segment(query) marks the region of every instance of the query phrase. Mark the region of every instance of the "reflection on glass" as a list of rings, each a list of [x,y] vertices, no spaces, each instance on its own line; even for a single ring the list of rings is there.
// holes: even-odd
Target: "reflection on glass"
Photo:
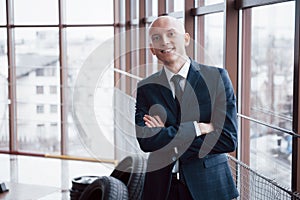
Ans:
[[[4,29],[0,29],[0,35],[4,37],[0,37],[0,150],[8,150],[9,144],[9,134],[8,111],[9,113],[8,106],[8,71],[7,52],[6,33],[6,29],[2,28]]]
[[[16,91],[17,95],[16,99],[17,103],[17,111],[18,149],[22,151],[26,151],[38,153],[49,153],[60,154],[60,128],[58,125],[55,130],[50,128],[52,123],[60,124],[60,112],[52,113],[50,109],[50,105],[55,105],[59,106],[60,93],[52,94],[49,89],[50,86],[59,88],[59,64],[58,29],[52,28],[47,28],[39,29],[34,28],[30,29],[15,29],[16,67]]]
[[[107,49],[97,48],[100,46],[107,40],[113,42],[113,37],[114,31],[112,27],[90,28],[81,27],[83,28],[67,28],[67,34],[68,78],[68,100],[67,104],[71,107],[74,88],[78,74],[89,56],[97,50],[97,55],[99,55],[99,63],[101,66],[101,56],[107,54]],[[105,74],[98,80],[100,81],[94,94],[95,99],[94,102],[95,110],[94,108],[95,115],[103,122],[99,122],[104,131],[113,136],[113,112],[112,108],[113,98],[113,71],[108,71],[110,72]],[[73,119],[72,111],[70,108],[68,115],[68,134],[69,150],[68,154],[77,156],[92,157],[88,150],[88,146],[86,142],[82,144],[83,139],[81,131],[77,126],[85,126]],[[110,154],[114,151],[109,149],[102,152]],[[84,102],[82,106],[88,108],[89,105],[84,105]],[[109,154],[107,158],[111,158],[113,156]]]
[[[17,24],[44,24],[42,25],[49,24],[58,24],[58,1],[48,0],[25,0],[27,1],[21,0],[14,0],[14,23]]]
[[[199,18],[199,25],[198,29],[200,34],[203,33],[203,29],[204,29],[204,41],[199,41],[197,44],[197,57],[201,63],[218,67],[223,67],[223,47],[224,43],[223,40],[224,28],[223,17],[224,13],[214,13],[216,14],[212,14],[206,15],[204,17],[204,28],[203,28],[203,24],[201,24],[201,20],[203,20],[203,16]]]
[[[294,29],[295,20],[294,11],[295,2],[284,3],[254,8],[252,10],[251,56],[251,85],[250,104],[251,108],[250,113],[251,117],[255,118],[264,122],[290,130],[292,129],[292,111],[293,87]],[[254,139],[251,140],[251,149],[258,147],[257,151],[261,151],[261,155],[256,152],[251,152],[251,166],[255,167],[266,175],[277,180],[277,182],[284,183],[286,187],[290,187],[290,169],[291,164],[290,160],[291,154],[291,139],[286,133],[278,133],[278,131],[259,127],[260,128],[252,128],[251,132]],[[269,170],[270,164],[266,165],[265,168],[259,163],[259,159],[272,161],[278,173]],[[289,172],[281,177],[281,171]],[[258,148],[264,148],[270,145],[268,149],[263,150]]]
[[[103,23],[108,24],[112,24],[113,22],[113,1],[86,0],[85,1],[79,0],[73,0],[71,1],[66,1],[66,23],[71,24],[99,24]]]
[[[6,23],[6,8],[5,10],[6,6],[6,1],[4,0],[0,0],[0,25],[5,25]]]

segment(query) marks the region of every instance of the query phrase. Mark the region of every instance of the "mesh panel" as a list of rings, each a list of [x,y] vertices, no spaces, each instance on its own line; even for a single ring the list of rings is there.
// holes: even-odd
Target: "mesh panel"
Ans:
[[[294,193],[287,189],[281,186],[273,180],[267,178],[255,171],[249,168],[248,166],[229,155],[228,154],[230,167],[234,178],[236,179],[236,181],[240,195],[236,200],[300,200],[300,196],[298,193]]]

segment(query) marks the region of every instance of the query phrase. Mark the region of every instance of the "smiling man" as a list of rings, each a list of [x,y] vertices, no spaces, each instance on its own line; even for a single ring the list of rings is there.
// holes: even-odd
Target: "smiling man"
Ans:
[[[188,61],[188,57],[185,52],[185,47],[189,45],[190,39],[190,35],[187,33],[185,33],[183,25],[178,23],[177,19],[175,19],[168,17],[160,17],[161,20],[157,20],[153,22],[150,28],[149,34],[151,38],[150,48],[152,52],[158,59],[162,61],[165,66],[174,73],[176,73],[180,70],[184,63]]]
[[[231,82],[225,69],[202,65],[189,58],[185,48],[190,44],[190,35],[186,33],[183,24],[176,19],[168,16],[162,16],[153,21],[149,29],[149,35],[151,40],[150,47],[151,51],[163,64],[163,69],[138,83],[135,118],[137,139],[141,148],[145,153],[150,151],[143,194],[143,199],[156,200],[175,199],[186,200],[192,199],[199,200],[228,200],[238,197],[238,192],[234,183],[225,153],[235,151],[237,143],[237,124],[236,101]]]

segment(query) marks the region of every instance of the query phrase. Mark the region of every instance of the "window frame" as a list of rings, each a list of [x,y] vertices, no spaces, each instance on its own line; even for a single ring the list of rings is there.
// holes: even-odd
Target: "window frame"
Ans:
[[[7,153],[21,155],[46,156],[43,154],[32,152],[25,152],[19,149],[18,138],[18,131],[17,124],[18,118],[17,114],[18,107],[17,109],[16,73],[16,65],[15,36],[14,31],[20,28],[57,28],[58,32],[59,58],[58,67],[56,64],[42,68],[35,69],[34,76],[38,77],[41,76],[46,76],[50,78],[55,77],[59,78],[58,88],[55,93],[59,96],[59,106],[58,110],[61,124],[59,125],[60,131],[60,154],[61,158],[68,154],[68,113],[68,107],[70,107],[67,102],[68,96],[70,91],[69,90],[67,82],[68,78],[67,54],[66,33],[66,29],[70,27],[115,27],[115,23],[99,24],[92,24],[88,23],[84,24],[71,24],[65,23],[65,17],[66,7],[65,0],[57,0],[56,2],[58,9],[58,23],[53,21],[53,24],[14,24],[14,1],[7,0],[5,9],[6,11],[6,24],[0,24],[0,28],[5,28],[7,33],[8,80],[8,99],[10,103],[9,106],[9,147],[7,151],[0,151],[2,153]],[[51,88],[49,88],[49,94],[54,94],[51,92]],[[44,95],[46,93],[44,85]],[[44,113],[45,111],[45,105],[44,107]],[[84,157],[79,159],[85,159]],[[108,162],[114,162],[113,160]]]

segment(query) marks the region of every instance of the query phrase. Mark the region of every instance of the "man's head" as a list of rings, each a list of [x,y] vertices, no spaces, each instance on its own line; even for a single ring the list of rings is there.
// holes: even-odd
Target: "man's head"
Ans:
[[[185,47],[189,45],[190,39],[190,35],[185,32],[184,25],[180,21],[175,18],[168,16],[161,16],[152,22],[149,28],[149,35],[151,40],[150,45],[151,52],[168,67],[173,68],[171,67],[180,65],[180,68],[186,60],[187,56]]]

